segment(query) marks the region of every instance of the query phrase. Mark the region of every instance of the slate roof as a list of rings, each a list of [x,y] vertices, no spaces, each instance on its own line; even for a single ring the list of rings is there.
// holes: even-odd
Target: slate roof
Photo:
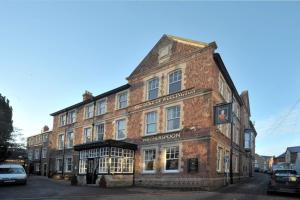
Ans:
[[[287,150],[288,151],[292,153],[296,153],[300,152],[300,146],[296,146],[292,147],[288,147]]]
[[[106,92],[99,95],[95,96],[91,99],[86,100],[73,105],[50,114],[52,116],[58,115],[59,114],[73,109],[78,107],[89,103],[102,98],[109,96],[109,95],[117,93],[124,90],[128,89],[131,86],[128,84],[126,84],[112,90]]]
[[[285,157],[285,153],[282,153],[282,154],[276,157],[277,158],[284,158]]]

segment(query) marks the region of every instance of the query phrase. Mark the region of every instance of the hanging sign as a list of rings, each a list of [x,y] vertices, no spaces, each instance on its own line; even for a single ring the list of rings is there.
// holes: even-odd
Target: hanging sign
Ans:
[[[214,108],[214,119],[215,125],[230,123],[232,122],[232,103],[228,103],[224,104],[216,105]]]

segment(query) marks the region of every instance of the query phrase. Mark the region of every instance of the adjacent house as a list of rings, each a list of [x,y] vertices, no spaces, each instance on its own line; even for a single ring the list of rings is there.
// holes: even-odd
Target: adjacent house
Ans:
[[[296,146],[292,147],[288,147],[285,153],[285,162],[290,164],[294,169],[296,169],[299,174],[300,174],[300,146]]]
[[[51,152],[49,157],[50,173],[57,177],[65,178],[75,174],[80,184],[98,184],[101,178],[105,179],[107,186],[119,186],[132,185],[158,187],[195,187],[208,189],[221,186],[228,182],[228,174],[231,167],[233,172],[233,181],[237,181],[249,177],[254,169],[253,165],[256,133],[254,126],[250,120],[250,103],[247,90],[239,94],[221,58],[220,54],[216,53],[217,46],[215,42],[206,43],[168,35],[164,35],[127,78],[128,83],[119,87],[95,96],[91,92],[85,91],[82,101],[53,113],[53,131],[50,143]],[[215,105],[232,102],[234,115],[232,124],[215,125],[213,115]]]
[[[32,136],[27,138],[27,147],[28,167],[28,173],[31,174],[39,175],[48,176],[49,162],[49,154],[48,156],[49,150],[49,146],[50,146],[49,142],[49,138],[51,135],[51,131],[50,131],[48,126],[44,126],[41,132],[41,133]]]

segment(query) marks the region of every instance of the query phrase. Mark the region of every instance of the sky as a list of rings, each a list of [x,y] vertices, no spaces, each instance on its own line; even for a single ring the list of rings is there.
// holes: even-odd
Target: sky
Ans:
[[[8,98],[13,108],[14,125],[26,136],[37,134],[45,124],[52,127],[52,118],[49,114],[81,101],[83,92],[87,90],[97,95],[126,83],[126,79],[164,33],[206,42],[216,41],[218,49],[238,91],[248,90],[250,95],[251,115],[258,133],[256,140],[256,152],[263,155],[278,155],[285,151],[287,146],[300,146],[300,77],[299,55],[300,41],[300,2],[196,2],[166,1],[142,2],[132,1],[128,2],[88,1],[34,1],[0,1],[0,93]]]

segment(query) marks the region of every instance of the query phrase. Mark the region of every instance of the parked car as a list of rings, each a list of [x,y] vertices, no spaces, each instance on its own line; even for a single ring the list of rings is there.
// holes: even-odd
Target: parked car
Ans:
[[[0,184],[24,184],[24,186],[27,182],[27,175],[24,169],[21,165],[13,164],[1,164],[0,167]]]
[[[281,169],[283,170],[278,170],[274,171],[272,175],[271,174],[271,179],[268,186],[268,190],[267,190],[269,194],[275,192],[294,193],[300,193],[300,177],[295,170],[285,169]]]

